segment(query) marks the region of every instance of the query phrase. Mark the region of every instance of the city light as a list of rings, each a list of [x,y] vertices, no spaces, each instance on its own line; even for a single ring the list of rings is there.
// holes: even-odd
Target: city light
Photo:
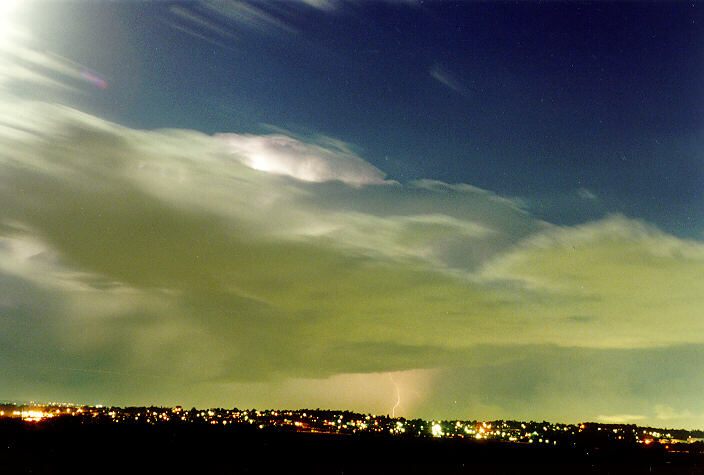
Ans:
[[[701,445],[704,440],[698,431],[666,430],[615,424],[583,423],[577,425],[542,422],[445,420],[439,421],[408,420],[387,415],[360,414],[347,411],[321,410],[258,410],[220,409],[184,410],[180,407],[130,407],[126,408],[101,406],[31,405],[0,404],[0,419],[17,419],[27,423],[36,424],[51,418],[78,418],[82,423],[137,424],[149,425],[162,424],[205,424],[215,426],[247,426],[259,430],[284,430],[306,433],[346,434],[350,435],[362,433],[385,434],[390,437],[425,437],[482,441],[498,441],[517,444],[538,444],[542,446],[574,446],[598,435],[599,441],[623,447],[639,445],[643,447],[660,447],[669,452],[681,452],[694,443]]]

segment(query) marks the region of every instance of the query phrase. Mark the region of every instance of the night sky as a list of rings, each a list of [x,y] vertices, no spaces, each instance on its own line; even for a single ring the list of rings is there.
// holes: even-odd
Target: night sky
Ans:
[[[586,420],[704,428],[704,88],[704,3],[536,3],[305,0],[245,3],[225,0],[214,2],[3,2],[0,8],[0,399],[227,407],[330,407],[425,418]]]

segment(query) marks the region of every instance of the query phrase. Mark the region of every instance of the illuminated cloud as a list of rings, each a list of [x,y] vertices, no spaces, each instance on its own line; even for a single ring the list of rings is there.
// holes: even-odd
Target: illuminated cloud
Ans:
[[[384,173],[347,150],[337,149],[304,143],[292,138],[282,135],[257,136],[253,135],[226,134],[221,136],[227,143],[234,158],[254,169],[276,174],[290,176],[304,181],[317,182],[337,180],[354,185],[379,184],[384,182]]]
[[[641,423],[647,417],[643,415],[629,414],[618,414],[614,415],[599,415],[596,421],[609,424],[636,424]]]
[[[316,399],[330,405],[389,408],[395,403],[391,373],[402,389],[401,413],[447,414],[474,404],[500,416],[519,404],[508,393],[534,404],[526,394],[584,397],[597,407],[601,393],[570,377],[581,372],[591,384],[605,373],[609,384],[636,391],[639,384],[655,384],[670,377],[638,359],[675,344],[683,360],[704,360],[682,348],[704,344],[702,316],[704,288],[704,244],[674,237],[641,222],[617,216],[572,227],[556,227],[533,217],[518,202],[475,187],[427,180],[404,184],[385,181],[383,173],[334,140],[310,142],[281,135],[208,135],[186,130],[139,131],[116,125],[66,107],[15,101],[0,109],[0,121],[8,130],[0,144],[0,336],[4,377],[20,397],[41,383],[52,395],[80,394],[86,387],[115,401],[146,401],[158,394],[180,395],[204,405],[215,387],[243,398],[254,385],[277,396],[264,400],[304,405],[316,388],[323,392],[333,386],[351,387],[363,380],[380,390]],[[652,390],[656,399],[631,410],[650,415],[662,395]],[[608,414],[609,407],[583,408],[582,415]],[[580,388],[581,394],[566,394],[569,386]],[[585,368],[605,354],[599,367]],[[672,406],[692,408],[688,399]],[[434,393],[444,387],[448,400]],[[490,392],[501,383],[506,391]]]
[[[217,383],[204,385],[200,388],[204,393],[217,394],[225,401],[237,400],[240,407],[252,407],[264,405],[268,407],[310,407],[310,401],[315,401],[321,407],[336,408],[381,414],[389,414],[397,401],[396,386],[399,390],[400,403],[396,410],[396,416],[409,416],[425,398],[429,390],[441,372],[437,370],[410,370],[397,372],[377,373],[344,373],[325,378],[294,378],[263,382],[239,382]]]
[[[97,74],[84,66],[36,45],[35,38],[26,30],[8,20],[5,25],[2,21],[6,18],[0,18],[0,92],[12,91],[17,96],[19,91],[26,91],[28,83],[35,86],[40,86],[46,90],[59,90],[77,92],[76,83],[87,82],[104,89],[108,83]]]
[[[564,345],[604,347],[632,347],[692,343],[700,343],[704,324],[697,316],[704,301],[704,243],[675,238],[641,222],[615,216],[603,220],[574,227],[555,228],[529,237],[509,252],[485,266],[480,275],[488,281],[509,282],[535,296],[519,302],[527,320],[536,316],[546,323],[542,339]],[[591,316],[580,320],[573,318],[575,314]]]

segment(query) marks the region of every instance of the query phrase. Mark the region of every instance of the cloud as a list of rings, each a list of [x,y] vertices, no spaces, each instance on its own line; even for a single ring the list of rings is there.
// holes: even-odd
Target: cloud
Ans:
[[[56,301],[38,306],[34,298],[4,301],[6,315],[29,309],[37,318],[55,322],[51,347],[64,349],[60,367],[93,367],[92,359],[105,361],[102,370],[142,374],[180,375],[187,379],[209,377],[237,380],[265,379],[277,374],[301,377],[318,377],[341,373],[406,370],[429,365],[424,356],[443,353],[440,345],[448,330],[422,315],[442,315],[449,321],[461,317],[449,314],[449,298],[482,294],[480,289],[462,291],[467,284],[452,277],[447,268],[468,242],[496,239],[491,210],[504,206],[489,194],[455,190],[455,205],[442,190],[384,183],[376,169],[345,152],[284,139],[284,153],[312,154],[330,182],[315,183],[252,169],[233,157],[231,142],[188,131],[137,131],[118,126],[65,107],[34,103],[15,104],[1,119],[24,132],[10,141],[2,141],[0,194],[4,205],[0,214],[7,251],[3,275]],[[245,158],[269,144],[270,136],[239,143]],[[26,248],[51,257],[40,266],[26,263]],[[407,195],[425,204],[410,214]],[[346,182],[379,181],[362,187],[350,187]],[[383,362],[378,359],[384,347],[393,350]],[[472,203],[473,210],[457,210],[458,203]],[[360,344],[378,346],[374,352],[360,350]],[[414,355],[407,363],[394,351]],[[278,153],[281,137],[270,150]],[[407,332],[409,321],[419,329]],[[73,336],[80,325],[82,338]]]
[[[439,370],[411,370],[409,371],[378,373],[358,373],[340,374],[327,378],[317,378],[313,379],[297,378],[265,383],[247,383],[233,382],[204,387],[204,390],[217,394],[222,394],[225,401],[237,400],[241,407],[286,407],[305,408],[310,407],[310,401],[316,401],[316,407],[335,408],[380,414],[390,414],[397,401],[396,386],[399,390],[400,402],[396,410],[396,416],[410,415],[427,394],[427,390],[437,378]],[[287,398],[282,402],[281,397]]]
[[[248,2],[229,0],[220,0],[211,2],[195,2],[188,4],[173,5],[169,7],[170,16],[164,20],[168,25],[177,30],[217,46],[234,51],[242,37],[255,33],[267,35],[290,34],[295,34],[299,32],[299,28],[294,24],[299,12],[296,8],[302,4],[320,11],[329,12],[335,10],[338,2],[323,0],[301,2],[292,6],[284,4],[265,4],[261,2]]]
[[[333,11],[340,7],[341,0],[299,0],[299,2],[304,4],[310,7],[327,12]]]
[[[704,405],[699,397],[703,385],[699,375],[703,369],[700,358],[704,355],[704,345],[683,345],[659,348],[611,349],[564,347],[552,345],[494,345],[476,345],[462,356],[462,366],[449,367],[435,378],[430,393],[415,410],[431,417],[447,417],[466,418],[479,413],[485,418],[534,420],[538,418],[573,423],[592,421],[618,420],[656,426],[697,428],[704,424]],[[664,400],[677,409],[679,418],[658,419],[657,415],[668,415],[666,407],[658,409]],[[632,416],[643,416],[638,421]]]
[[[0,360],[4,380],[18,398],[39,386],[57,397],[90,394],[122,402],[178,395],[198,404],[208,404],[208,388],[228,388],[237,395],[253,384],[281,392],[266,401],[303,401],[309,380],[354,382],[356,375],[432,371],[434,386],[447,388],[454,368],[466,368],[468,385],[451,387],[447,401],[419,382],[407,388],[419,392],[412,409],[439,416],[472,401],[488,413],[503,414],[520,403],[507,394],[566,394],[564,367],[577,368],[602,360],[586,380],[594,382],[611,364],[614,368],[600,394],[613,390],[633,367],[653,376],[645,381],[629,380],[635,394],[639,383],[660,397],[654,382],[669,378],[653,365],[619,366],[617,352],[653,351],[673,345],[702,345],[703,243],[673,237],[641,222],[616,216],[572,227],[558,227],[535,218],[517,202],[469,185],[424,181],[402,184],[386,181],[383,173],[334,140],[305,141],[280,134],[211,136],[188,130],[134,131],[63,106],[14,100],[0,109],[0,122],[10,131],[0,143]],[[614,409],[598,406],[596,396],[590,400],[592,418]],[[381,407],[386,394],[369,393],[368,407]],[[648,414],[661,399],[633,411]],[[672,403],[687,409],[694,403],[687,400]],[[187,385],[200,399],[182,392]],[[515,376],[532,374],[530,383]],[[491,384],[506,390],[491,393]],[[353,404],[364,406],[362,394]]]
[[[647,417],[643,415],[629,414],[617,414],[613,415],[601,415],[597,416],[597,421],[609,424],[636,424],[641,423]]]
[[[8,23],[4,25],[0,24],[0,92],[11,92],[16,96],[21,92],[27,95],[27,83],[42,87],[38,90],[79,92],[78,83],[92,83],[102,88],[107,87],[107,83],[95,72],[85,66],[47,50],[39,48],[35,43],[35,38],[26,30],[20,26]]]
[[[328,147],[305,143],[284,135],[257,136],[253,135],[224,134],[219,136],[226,141],[233,157],[251,168],[271,173],[290,176],[304,181],[319,182],[338,180],[352,185],[379,184],[384,182],[384,173],[353,154],[348,149]]]
[[[683,421],[691,420],[693,415],[689,410],[678,411],[667,405],[659,404],[655,406],[655,412],[656,418],[663,421],[667,421],[668,424],[679,423]]]
[[[597,195],[588,189],[583,187],[577,190],[577,195],[584,200],[591,201],[595,201],[599,199]]]
[[[574,227],[556,227],[529,237],[502,256],[486,264],[480,273],[487,281],[510,282],[536,296],[520,300],[520,306],[527,319],[531,319],[530,315],[539,315],[542,322],[551,322],[543,330],[543,339],[550,340],[558,335],[554,342],[565,345],[605,347],[633,347],[666,345],[701,341],[699,337],[702,328],[698,309],[704,302],[704,279],[700,271],[704,266],[704,245],[697,241],[678,239],[644,223],[619,216],[612,216],[602,220]],[[572,315],[577,314],[595,317],[576,328]]]
[[[230,30],[225,28],[215,21],[199,15],[193,11],[187,9],[182,6],[172,6],[168,9],[172,14],[186,23],[189,23],[196,27],[198,27],[218,36],[234,39],[239,39]]]
[[[227,25],[220,22],[201,13],[197,10],[191,9],[181,6],[171,6],[169,11],[173,17],[165,20],[168,25],[177,30],[209,43],[226,49],[233,50],[231,43],[239,41],[239,37]]]
[[[265,33],[272,32],[279,32],[296,33],[298,30],[281,15],[274,13],[279,10],[264,8],[264,5],[236,1],[220,0],[222,1],[206,3],[202,5],[204,9],[210,15],[219,18],[221,21]]]
[[[469,92],[467,88],[456,76],[446,69],[436,63],[429,71],[430,76],[444,86],[458,94],[465,95]]]

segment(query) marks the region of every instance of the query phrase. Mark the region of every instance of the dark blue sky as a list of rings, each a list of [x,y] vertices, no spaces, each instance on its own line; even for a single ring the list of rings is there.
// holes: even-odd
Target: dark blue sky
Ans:
[[[322,134],[356,145],[361,156],[401,182],[422,178],[469,183],[501,194],[525,198],[534,212],[569,225],[613,211],[645,219],[681,236],[700,237],[704,227],[704,160],[702,156],[704,117],[704,7],[689,3],[478,3],[334,3],[328,10],[281,2],[252,4],[256,15],[223,18],[197,3],[98,3],[58,6],[44,19],[52,47],[105,75],[111,84],[107,91],[77,100],[86,108],[125,125],[145,128],[182,127],[208,132],[262,132],[265,123],[305,136]],[[583,188],[599,198],[582,203],[574,193]]]

